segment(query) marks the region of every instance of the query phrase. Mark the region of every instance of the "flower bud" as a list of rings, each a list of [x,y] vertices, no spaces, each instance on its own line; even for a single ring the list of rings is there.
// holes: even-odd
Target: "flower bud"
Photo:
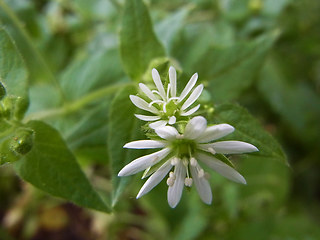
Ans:
[[[24,155],[26,154],[32,149],[34,137],[34,131],[30,129],[25,128],[22,128],[18,129],[12,138],[10,142],[10,149],[15,153],[20,155]]]

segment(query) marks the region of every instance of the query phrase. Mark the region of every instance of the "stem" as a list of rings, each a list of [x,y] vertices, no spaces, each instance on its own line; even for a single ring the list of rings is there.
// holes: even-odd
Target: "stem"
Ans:
[[[32,72],[37,72],[42,71],[43,74],[55,85],[64,100],[64,94],[57,79],[56,79],[45,61],[39,52],[33,44],[31,39],[25,29],[23,25],[16,15],[6,3],[2,0],[0,0],[0,13],[2,10],[8,18],[10,23],[16,31],[14,32],[17,36],[15,39],[17,46],[19,50],[22,54],[27,65],[31,73]],[[29,59],[27,59],[32,55],[32,61],[36,61],[37,69],[33,69],[30,64]]]
[[[80,99],[67,103],[61,107],[33,113],[27,116],[24,121],[26,122],[32,120],[38,120],[51,118],[72,113],[77,111],[94,101],[104,97],[107,95],[112,93],[121,88],[132,85],[132,83],[123,83],[121,84],[115,84],[95,91],[91,93]]]

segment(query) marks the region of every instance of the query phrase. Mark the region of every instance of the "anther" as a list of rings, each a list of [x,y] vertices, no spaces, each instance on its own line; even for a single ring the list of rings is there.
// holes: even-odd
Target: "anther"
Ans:
[[[176,117],[175,116],[171,116],[169,119],[168,123],[171,125],[176,123]]]
[[[187,158],[183,158],[183,160],[182,161],[184,166],[187,167],[188,166],[188,162]]]
[[[174,184],[175,179],[174,179],[170,177],[169,177],[166,182],[168,186],[172,187]]]
[[[197,161],[193,156],[192,158],[191,156],[190,161],[191,166],[195,167],[196,165],[197,167]]]
[[[205,176],[205,173],[203,169],[200,169],[198,172],[198,177],[201,178]]]
[[[184,181],[185,185],[185,186],[190,187],[192,186],[193,180],[194,179],[188,177],[184,179],[186,180]]]
[[[175,174],[173,174],[175,173],[171,171],[169,174],[169,178],[171,178],[175,180],[176,178]]]
[[[208,150],[210,153],[215,154],[216,154],[216,151],[211,147],[209,147]]]
[[[179,163],[179,158],[175,157],[171,159],[171,165],[175,166],[176,165]]]

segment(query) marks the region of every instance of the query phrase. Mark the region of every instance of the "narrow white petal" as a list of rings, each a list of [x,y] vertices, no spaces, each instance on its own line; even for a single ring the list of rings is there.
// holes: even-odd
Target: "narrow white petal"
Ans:
[[[204,117],[200,116],[197,116],[193,118],[187,123],[184,134],[183,134],[185,138],[190,139],[195,139],[199,137],[205,130],[207,126],[207,121]]]
[[[191,115],[197,111],[200,107],[200,104],[197,105],[197,106],[191,109],[186,112],[181,113],[180,115],[183,116],[187,116]]]
[[[191,90],[195,85],[197,81],[198,77],[198,75],[196,72],[191,78],[182,92],[180,96],[180,99],[177,101],[180,102],[188,95]]]
[[[170,88],[171,93],[171,97],[176,97],[176,87],[177,89],[176,80],[176,72],[175,68],[171,66],[169,69],[169,77],[171,89]]]
[[[221,161],[218,159],[212,156],[198,152],[195,157],[199,160],[201,161],[209,167],[211,168],[223,176],[231,180],[239,183],[246,184],[246,181],[243,176],[234,169]]]
[[[164,99],[166,99],[166,96],[164,88],[160,78],[160,76],[158,72],[154,67],[152,70],[152,77],[155,84],[160,94],[160,96]]]
[[[122,177],[123,176],[127,176],[132,175],[136,173],[146,169],[151,166],[152,166],[160,161],[164,158],[169,154],[170,150],[169,148],[165,148],[157,152],[147,155],[141,157],[134,160],[125,166],[118,174],[118,176]]]
[[[201,94],[203,90],[203,86],[201,83],[200,85],[196,87],[192,93],[182,106],[181,109],[184,110],[194,103],[198,98]]]
[[[144,110],[157,114],[160,112],[155,108],[156,107],[150,106],[149,105],[146,101],[139,97],[134,95],[129,95],[130,99],[135,106],[143,110]]]
[[[156,172],[151,175],[142,187],[139,192],[136,198],[138,199],[139,198],[144,195],[150,191],[157,185],[161,182],[164,177],[168,174],[172,167],[170,161],[166,161]]]
[[[160,116],[149,116],[145,115],[135,114],[136,117],[141,120],[146,121],[155,121],[160,119]]]
[[[139,86],[141,90],[142,90],[144,94],[153,101],[157,100],[156,96],[152,93],[152,92],[145,84],[141,83],[139,83]]]
[[[211,126],[206,129],[203,133],[203,134],[198,137],[197,142],[202,143],[209,142],[223,137],[233,132],[235,128],[228,124],[219,124],[217,125]]]
[[[169,126],[163,126],[165,127],[160,127],[155,129],[156,134],[160,137],[164,139],[169,140],[177,138],[177,137],[179,134],[175,127]]]
[[[200,197],[204,203],[205,202],[207,204],[211,204],[212,200],[212,193],[210,185],[208,181],[205,177],[201,177],[199,178],[198,174],[198,170],[193,166],[190,167],[192,177],[195,185]]]
[[[146,149],[161,148],[165,147],[165,144],[162,142],[154,140],[140,140],[136,141],[130,142],[124,145],[123,148],[140,149]]]
[[[175,208],[179,202],[181,198],[183,190],[185,177],[186,177],[186,170],[184,166],[180,160],[179,162],[175,167],[174,173],[176,177],[173,186],[170,186],[169,185],[167,194],[168,202],[171,208]]]
[[[237,141],[220,141],[222,142],[217,142],[210,144],[213,149],[218,153],[227,154],[233,154],[246,153],[260,151],[253,145],[245,142]]]
[[[169,121],[164,120],[160,120],[149,124],[149,127],[153,129],[157,129],[156,128],[165,126],[168,122]]]

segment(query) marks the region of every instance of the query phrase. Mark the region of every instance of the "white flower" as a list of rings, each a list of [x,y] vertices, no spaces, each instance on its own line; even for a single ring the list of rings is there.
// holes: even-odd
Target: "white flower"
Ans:
[[[135,114],[136,117],[144,121],[155,121],[148,126],[155,129],[160,126],[170,125],[175,124],[177,120],[181,117],[189,116],[196,112],[199,108],[200,104],[190,109],[189,108],[198,98],[201,94],[203,89],[203,84],[198,85],[192,92],[192,90],[196,83],[199,75],[196,72],[191,78],[180,95],[181,96],[177,96],[177,88],[176,71],[174,67],[169,67],[169,82],[165,90],[165,88],[161,81],[159,73],[156,69],[152,69],[152,77],[157,90],[150,90],[149,87],[142,83],[138,84],[141,90],[150,102],[148,102],[138,96],[130,95],[130,99],[134,105],[141,109],[149,112],[153,114],[152,116],[146,115]]]
[[[223,154],[228,154],[245,153],[259,151],[256,147],[248,143],[239,141],[226,141],[212,142],[231,133],[235,130],[231,125],[225,124],[220,124],[207,127],[207,121],[203,116],[198,116],[191,119],[187,124],[183,134],[179,133],[176,128],[169,126],[160,127],[155,129],[156,133],[162,140],[144,140],[134,141],[126,144],[123,148],[142,149],[147,149],[162,148],[162,150],[156,152],[136,159],[127,165],[119,172],[118,176],[126,176],[131,175],[146,169],[149,171],[152,166],[159,166],[144,184],[137,196],[138,199],[155,187],[169,172],[169,176],[167,180],[168,190],[167,196],[169,205],[173,208],[179,203],[183,189],[183,185],[189,187],[194,183],[202,201],[207,204],[211,204],[212,198],[211,188],[207,179],[209,175],[202,169],[201,164],[205,164],[223,176],[231,180],[239,183],[246,184],[244,177],[233,168],[220,160],[214,154],[218,153]],[[170,171],[174,166],[174,172]]]

